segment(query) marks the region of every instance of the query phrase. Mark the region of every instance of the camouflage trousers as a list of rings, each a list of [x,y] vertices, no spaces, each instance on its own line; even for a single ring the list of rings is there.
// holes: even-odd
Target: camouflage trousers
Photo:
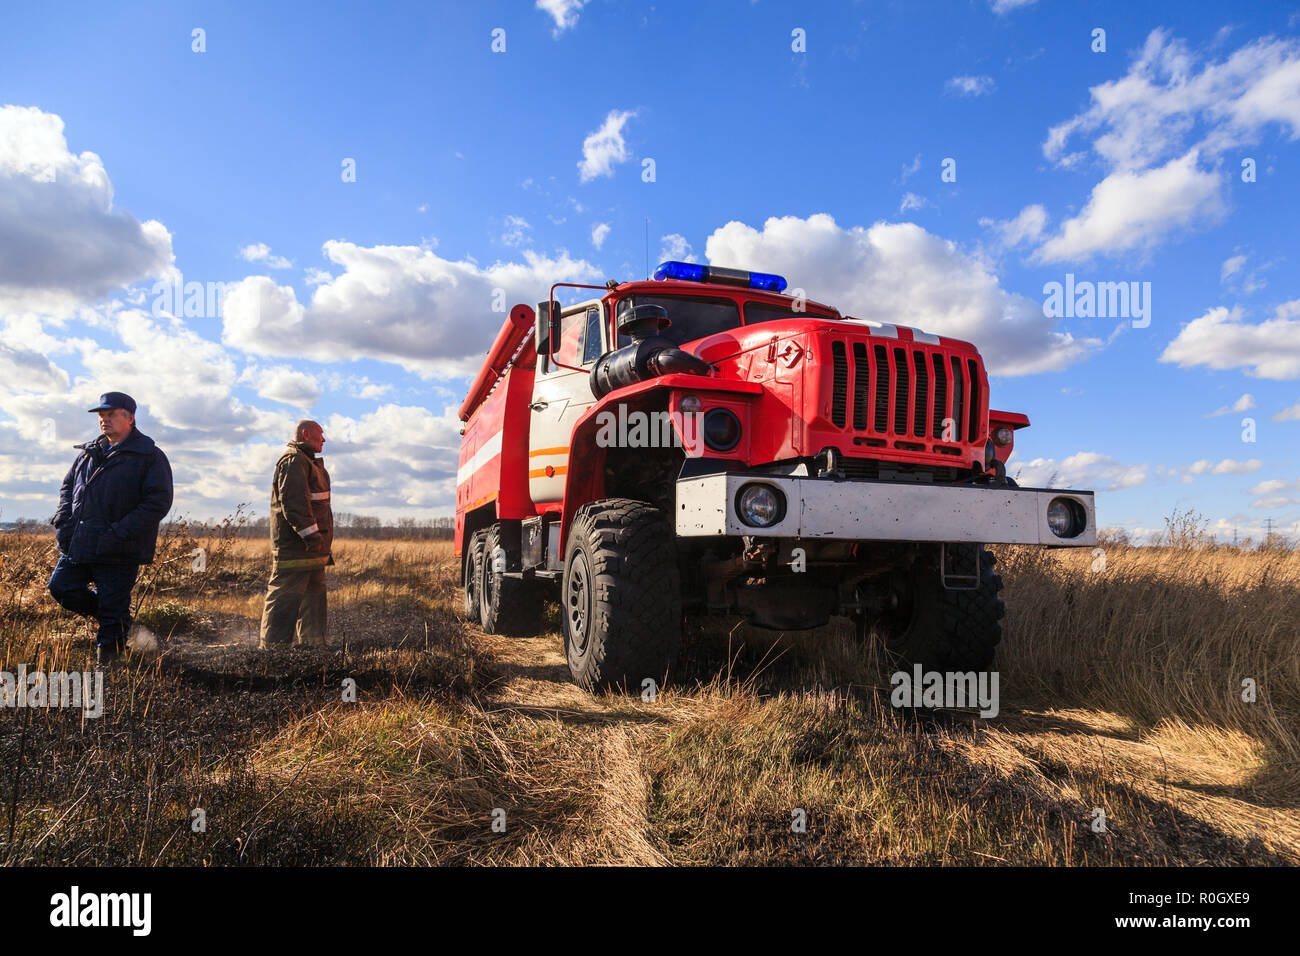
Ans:
[[[327,606],[325,568],[321,566],[304,568],[284,568],[278,565],[273,568],[269,581],[261,624],[260,647],[264,649],[271,645],[284,645],[292,643],[326,645],[326,626]]]

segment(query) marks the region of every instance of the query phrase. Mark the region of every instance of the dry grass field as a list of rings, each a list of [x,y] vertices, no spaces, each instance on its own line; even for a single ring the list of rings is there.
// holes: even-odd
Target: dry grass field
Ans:
[[[1300,864],[1300,553],[1204,548],[1108,548],[1101,573],[1088,553],[997,548],[1008,610],[999,658],[1001,713],[986,721],[971,711],[901,712],[889,706],[887,673],[845,625],[785,636],[726,621],[689,634],[675,685],[655,699],[587,694],[569,683],[554,605],[533,638],[493,638],[459,619],[458,568],[449,543],[343,540],[330,573],[330,648],[258,651],[256,645],[268,553],[265,541],[231,538],[228,528],[170,532],[138,590],[141,620],[158,638],[106,672],[104,716],[85,720],[77,710],[0,709],[0,859],[11,865],[54,864],[676,864],[1219,865]],[[92,669],[92,624],[61,612],[43,591],[55,556],[52,536],[0,535],[0,671]],[[207,569],[194,572],[189,554],[201,543]],[[1105,810],[1106,831],[1093,832],[1093,808]],[[346,678],[356,682],[356,703],[341,700]],[[1254,703],[1241,701],[1247,677],[1258,687]],[[194,832],[193,810],[204,810],[206,830]]]

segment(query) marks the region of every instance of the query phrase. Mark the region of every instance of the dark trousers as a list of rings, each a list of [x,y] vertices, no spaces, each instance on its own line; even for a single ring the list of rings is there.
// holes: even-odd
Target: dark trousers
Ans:
[[[61,555],[48,583],[48,589],[51,595],[61,606],[72,612],[97,618],[99,625],[96,646],[120,649],[124,646],[131,623],[130,608],[131,592],[138,575],[139,565],[111,565],[76,563],[69,560],[66,555]],[[87,586],[93,582],[97,588],[93,591]]]
[[[298,569],[286,569],[277,565],[270,576],[261,625],[260,646],[295,643],[325,646],[327,605],[325,568],[321,566]]]

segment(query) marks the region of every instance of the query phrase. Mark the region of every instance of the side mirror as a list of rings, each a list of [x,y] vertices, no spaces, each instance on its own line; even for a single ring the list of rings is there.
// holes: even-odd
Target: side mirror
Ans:
[[[539,302],[536,312],[535,328],[536,350],[542,365],[541,371],[544,373],[548,370],[550,357],[553,353],[557,343],[560,308],[558,301]]]

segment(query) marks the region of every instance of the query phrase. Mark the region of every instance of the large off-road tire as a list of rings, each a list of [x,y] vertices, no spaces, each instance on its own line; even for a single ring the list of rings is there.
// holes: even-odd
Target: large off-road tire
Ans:
[[[569,668],[575,682],[587,690],[619,688],[636,694],[644,690],[647,678],[659,689],[665,685],[679,650],[682,624],[680,578],[672,529],[663,511],[643,502],[624,499],[608,499],[584,505],[576,514],[567,540],[560,603],[562,630]]]
[[[484,533],[480,562],[479,589],[480,624],[486,633],[519,636],[535,633],[540,627],[543,611],[543,592],[536,582],[504,576],[495,566],[494,555],[500,543],[498,527],[494,525]]]
[[[482,573],[483,534],[479,532],[471,536],[466,546],[466,553],[464,561],[462,586],[464,599],[463,612],[465,620],[479,624],[480,618],[480,580]]]
[[[954,672],[981,671],[992,665],[996,646],[1000,640],[1004,604],[998,593],[1002,587],[1001,577],[993,569],[997,559],[981,546],[978,552],[980,574],[978,588],[966,590],[950,590],[943,587],[937,566],[921,561],[902,576],[898,590],[899,607],[873,623],[891,663],[910,667],[919,663],[925,671]]]

